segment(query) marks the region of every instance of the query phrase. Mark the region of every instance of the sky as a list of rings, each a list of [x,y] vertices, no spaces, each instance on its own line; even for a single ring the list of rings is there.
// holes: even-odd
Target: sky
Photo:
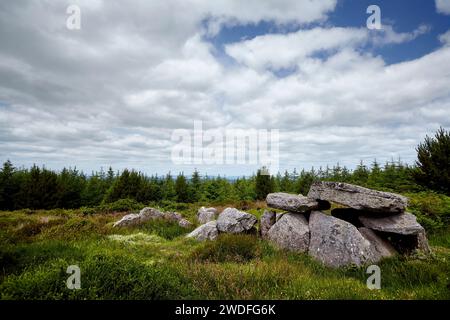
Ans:
[[[411,164],[415,161],[417,144],[441,127],[450,129],[450,0],[279,0],[275,1],[199,0],[132,0],[127,2],[116,0],[19,0],[0,2],[0,161],[11,160],[16,167],[38,165],[57,170],[71,166],[89,172],[111,166],[115,169],[133,168],[149,174],[190,173],[196,168],[202,173],[233,176],[252,174],[261,163],[208,163],[202,160],[181,164],[173,159],[174,148],[183,140],[173,137],[180,132],[194,134],[194,123],[201,123],[203,130],[217,133],[232,132],[279,131],[277,162],[280,171],[340,164],[353,169],[362,159],[366,164],[400,159]],[[381,29],[368,29],[366,23],[371,14],[365,11],[371,5],[378,5],[381,13]],[[80,8],[80,30],[67,28],[67,21],[73,14],[66,11],[71,4]]]

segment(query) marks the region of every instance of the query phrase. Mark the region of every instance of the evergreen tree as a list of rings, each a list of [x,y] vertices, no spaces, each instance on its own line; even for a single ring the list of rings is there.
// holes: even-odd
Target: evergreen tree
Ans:
[[[3,167],[0,172],[0,210],[14,210],[14,199],[16,194],[19,190],[19,186],[15,177],[15,169],[10,160],[7,160],[3,165]]]
[[[423,142],[419,144],[416,150],[417,152],[417,159],[416,163],[417,169],[414,174],[416,181],[421,185],[440,192],[450,194],[450,132],[441,127],[436,133],[433,138],[427,136]]]
[[[267,168],[263,167],[264,168],[257,170],[255,189],[256,187],[256,199],[259,200],[263,200],[266,198],[267,194],[272,193],[274,189],[274,181],[268,173]]]
[[[175,183],[175,191],[177,196],[176,198],[178,202],[180,202],[185,203],[189,201],[188,185],[185,177],[183,173],[180,173],[177,177]]]

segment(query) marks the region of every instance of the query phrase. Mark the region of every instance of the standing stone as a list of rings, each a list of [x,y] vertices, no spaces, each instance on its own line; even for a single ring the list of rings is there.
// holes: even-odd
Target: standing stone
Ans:
[[[393,246],[387,241],[378,236],[373,230],[363,227],[360,228],[358,228],[359,232],[371,243],[375,252],[378,256],[379,257],[375,260],[378,260],[382,258],[390,257],[394,256],[397,252]]]
[[[242,211],[240,211],[234,208],[226,208],[219,216],[217,222],[217,227],[220,232],[231,233],[241,233],[253,230],[257,222],[257,218],[253,215]]]
[[[313,211],[310,216],[309,224],[310,232],[310,239],[309,254],[326,265],[332,267],[338,267],[354,265],[361,266],[367,263],[377,261],[377,255],[374,251],[369,241],[363,237],[356,227],[349,223],[331,216],[326,215],[318,211]]]
[[[200,226],[187,235],[186,237],[191,238],[193,238],[199,241],[211,240],[215,240],[218,236],[218,232],[217,225],[216,221],[211,221],[207,223]]]
[[[297,252],[307,252],[309,245],[309,229],[307,220],[302,214],[286,213],[271,227],[267,234],[267,238],[281,248]]]
[[[266,209],[261,217],[260,224],[260,233],[262,238],[265,238],[270,228],[275,224],[276,220],[276,213],[272,211],[267,210]]]
[[[346,183],[332,182],[322,182],[313,182],[308,195],[308,197],[313,199],[331,201],[354,209],[380,213],[397,213],[404,212],[407,204],[407,198],[397,194],[378,191]]]
[[[200,224],[204,224],[210,221],[216,220],[217,218],[217,209],[213,208],[208,208],[202,207],[198,210],[197,215],[197,219]]]
[[[314,210],[318,208],[318,202],[312,199],[305,197],[301,195],[296,195],[285,193],[272,193],[267,195],[266,200],[268,206],[272,208],[284,210],[295,213],[304,213],[308,211]]]

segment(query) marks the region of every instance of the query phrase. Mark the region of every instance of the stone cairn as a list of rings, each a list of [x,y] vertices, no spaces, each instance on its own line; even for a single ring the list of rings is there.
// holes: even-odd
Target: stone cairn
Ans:
[[[416,220],[414,215],[405,211],[407,204],[407,198],[397,194],[372,190],[351,184],[335,182],[314,182],[311,187],[307,196],[282,193],[270,193],[266,199],[268,207],[282,211],[265,210],[259,224],[259,233],[261,237],[268,240],[280,248],[301,253],[306,253],[330,267],[359,266],[377,262],[384,258],[399,254],[407,255],[416,252],[430,255],[430,250],[424,229]],[[227,208],[220,213],[214,208],[201,207],[197,212],[198,227],[186,236],[200,241],[216,239],[220,233],[238,234],[243,233],[255,234],[258,223],[256,216],[234,208]],[[181,227],[190,228],[193,224],[175,212],[162,212],[153,208],[144,208],[137,214],[128,214],[114,224],[114,227],[133,226],[154,219],[163,219],[178,223]],[[323,212],[332,208],[331,203],[335,203],[330,215]]]
[[[351,184],[335,182],[314,182],[307,196],[282,193],[270,193],[266,199],[268,207],[285,211],[280,213],[266,209],[261,218],[259,229],[260,235],[280,248],[301,253],[306,253],[330,267],[359,266],[377,262],[386,257],[390,257],[396,254],[410,254],[414,252],[431,253],[424,229],[417,221],[414,215],[405,211],[407,204],[407,198],[397,194],[372,190]],[[256,231],[257,219],[254,215],[229,207],[219,214],[215,208],[207,208],[201,207],[196,216],[201,225],[186,236],[202,241],[216,239],[219,233],[252,233]],[[331,208],[331,202],[338,206],[331,210],[331,215],[322,212]]]

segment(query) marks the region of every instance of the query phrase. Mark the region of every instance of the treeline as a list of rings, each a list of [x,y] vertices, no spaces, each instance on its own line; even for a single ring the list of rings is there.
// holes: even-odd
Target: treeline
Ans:
[[[274,176],[264,175],[260,169],[255,175],[231,180],[224,177],[213,177],[201,176],[197,170],[188,178],[182,173],[174,177],[170,173],[164,176],[149,176],[134,170],[125,170],[119,173],[112,170],[96,172],[89,175],[71,168],[58,172],[42,167],[34,166],[28,169],[16,169],[11,162],[7,160],[0,171],[0,210],[31,209],[42,209],[91,207],[116,201],[122,199],[132,199],[142,203],[158,202],[165,200],[184,203],[201,202],[220,202],[264,199],[267,193],[281,191],[295,193],[307,194],[312,182],[318,180],[343,181],[382,190],[389,190],[397,192],[418,191],[421,187],[414,182],[413,173],[415,169],[400,161],[387,163],[382,166],[375,161],[369,167],[361,162],[353,171],[339,165],[316,169],[288,172]]]

